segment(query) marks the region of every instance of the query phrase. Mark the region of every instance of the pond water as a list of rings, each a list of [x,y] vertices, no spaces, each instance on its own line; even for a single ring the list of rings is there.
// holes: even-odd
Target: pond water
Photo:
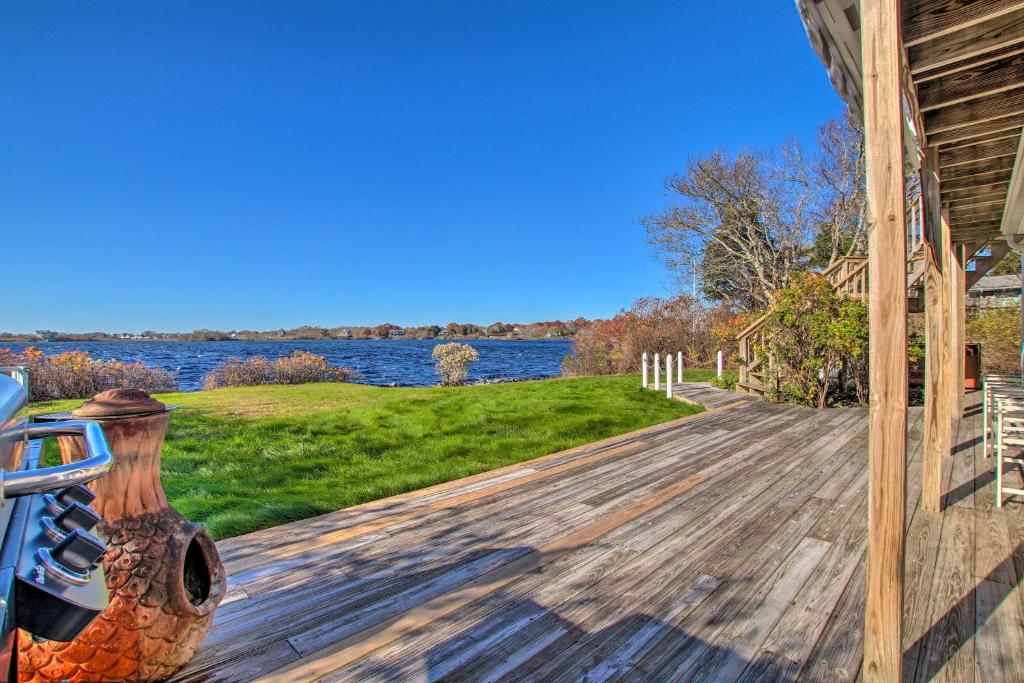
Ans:
[[[441,340],[397,340],[249,341],[214,342],[120,341],[20,343],[0,343],[0,347],[18,351],[33,345],[50,355],[72,350],[81,350],[98,359],[128,362],[140,361],[177,372],[183,391],[200,390],[204,375],[230,357],[264,356],[272,359],[289,355],[298,349],[324,356],[330,363],[347,365],[359,373],[359,382],[385,386],[430,386],[437,383],[431,351]],[[494,381],[559,376],[562,358],[571,353],[571,340],[464,340],[478,351],[480,358],[470,369],[470,381]]]

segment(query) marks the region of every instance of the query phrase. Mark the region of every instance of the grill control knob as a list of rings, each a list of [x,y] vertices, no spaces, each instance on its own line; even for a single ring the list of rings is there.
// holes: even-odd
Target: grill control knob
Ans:
[[[101,516],[89,507],[74,501],[52,519],[58,528],[66,532],[70,532],[74,530],[81,530],[85,532],[91,531],[100,520]]]
[[[94,536],[79,529],[74,529],[49,552],[53,559],[65,568],[80,572],[86,572],[91,568],[102,558],[106,551],[106,545],[99,539]]]
[[[55,499],[63,506],[67,506],[74,502],[78,502],[84,505],[90,505],[97,495],[84,485],[77,485],[68,487],[56,494]]]

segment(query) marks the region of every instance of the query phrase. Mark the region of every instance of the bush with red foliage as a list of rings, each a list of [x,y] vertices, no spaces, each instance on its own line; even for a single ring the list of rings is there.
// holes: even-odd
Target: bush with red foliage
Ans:
[[[638,300],[629,310],[624,310],[610,320],[596,321],[578,333],[574,341],[573,354],[563,361],[563,374],[569,376],[616,374],[640,371],[642,353],[647,352],[651,358],[656,351],[662,354],[683,352],[685,363],[690,366],[712,366],[719,348],[731,353],[736,344],[723,339],[721,332],[736,317],[730,307],[725,305],[708,308],[689,296],[682,295],[671,299],[649,297]]]

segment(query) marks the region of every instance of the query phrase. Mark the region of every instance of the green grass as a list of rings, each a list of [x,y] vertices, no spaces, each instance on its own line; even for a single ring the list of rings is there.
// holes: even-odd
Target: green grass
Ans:
[[[684,368],[684,381],[689,382],[709,382],[716,377],[716,370],[712,369],[694,368]]]
[[[216,538],[229,537],[474,474],[698,412],[699,408],[640,389],[639,375],[564,379],[455,388],[384,388],[353,384],[323,384],[234,388],[205,392],[162,395],[160,400],[182,406],[172,417],[162,463],[163,485],[173,505],[192,520],[205,524]],[[69,409],[80,400],[33,404],[32,413]],[[686,380],[702,378],[698,371],[688,371]]]

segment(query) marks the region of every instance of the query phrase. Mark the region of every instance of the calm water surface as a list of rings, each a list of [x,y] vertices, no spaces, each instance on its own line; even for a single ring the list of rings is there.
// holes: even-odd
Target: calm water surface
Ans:
[[[323,356],[332,364],[343,364],[356,370],[361,375],[357,381],[374,385],[431,386],[438,382],[430,352],[439,341],[433,340],[387,340],[265,341],[227,342],[168,342],[162,341],[88,342],[0,343],[0,347],[19,351],[32,344],[50,355],[72,350],[81,350],[98,359],[128,362],[138,361],[178,372],[182,391],[200,390],[204,375],[230,357],[244,358],[261,355],[272,359],[292,354],[295,350],[304,350]],[[480,360],[471,367],[470,381],[519,379],[558,376],[563,357],[571,353],[571,342],[567,340],[519,341],[497,340],[467,340],[479,352]]]

